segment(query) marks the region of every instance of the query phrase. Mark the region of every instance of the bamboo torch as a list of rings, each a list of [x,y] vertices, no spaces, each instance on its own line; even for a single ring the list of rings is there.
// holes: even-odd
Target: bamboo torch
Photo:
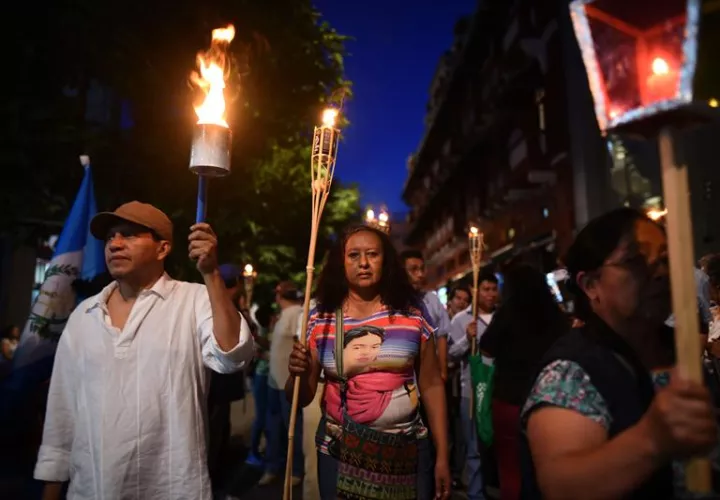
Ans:
[[[472,303],[472,311],[473,321],[477,322],[478,316],[478,283],[482,257],[483,235],[475,225],[470,227],[468,235],[468,246],[470,254],[473,276]],[[477,346],[476,336],[472,338],[471,355],[475,355]]]
[[[476,225],[471,225],[468,234],[468,245],[473,275],[472,300],[472,320],[477,326],[478,316],[478,297],[479,275],[481,266],[483,243],[483,234]],[[470,356],[475,356],[477,349],[477,333],[472,339]],[[473,407],[474,391],[471,391],[470,418],[474,417]]]
[[[311,172],[312,212],[310,240],[306,271],[306,283],[302,315],[300,343],[306,345],[306,334],[314,270],[314,264],[317,236],[323,211],[329,196],[335,168],[340,132],[336,127],[338,111],[332,108],[328,108],[323,113],[321,126],[315,127],[312,147]],[[290,500],[292,496],[292,465],[293,459],[295,427],[298,408],[299,392],[299,377],[295,377],[293,388],[293,394],[288,433],[288,444],[284,490],[284,500]]]

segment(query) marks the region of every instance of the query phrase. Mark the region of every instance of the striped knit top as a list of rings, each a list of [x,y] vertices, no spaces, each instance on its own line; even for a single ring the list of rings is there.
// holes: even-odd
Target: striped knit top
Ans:
[[[354,421],[380,431],[394,433],[413,433],[421,437],[427,432],[418,416],[418,393],[415,372],[415,362],[420,352],[421,345],[435,333],[418,308],[405,312],[395,312],[383,307],[382,311],[365,318],[344,317],[343,367],[347,382],[347,415]],[[342,414],[340,402],[340,388],[335,357],[335,315],[313,310],[309,318],[307,334],[308,346],[316,352],[326,378],[326,386],[323,401],[323,410],[327,423],[326,429],[320,429],[318,444],[321,452],[327,452],[327,444],[338,435]]]

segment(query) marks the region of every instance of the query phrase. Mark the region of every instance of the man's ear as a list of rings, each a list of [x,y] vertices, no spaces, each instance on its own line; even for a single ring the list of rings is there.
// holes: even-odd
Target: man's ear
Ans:
[[[158,260],[165,260],[171,251],[172,247],[171,243],[169,241],[161,240],[160,243],[158,247],[158,251],[157,256],[158,256]]]

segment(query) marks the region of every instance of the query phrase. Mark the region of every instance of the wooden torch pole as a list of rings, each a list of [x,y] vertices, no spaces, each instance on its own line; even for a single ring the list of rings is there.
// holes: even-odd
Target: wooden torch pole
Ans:
[[[695,382],[702,383],[703,379],[701,354],[702,349],[698,316],[698,302],[694,272],[694,256],[692,223],[689,199],[688,169],[686,165],[680,165],[675,154],[672,131],[667,128],[662,130],[659,139],[659,148],[665,206],[667,210],[666,221],[672,294],[672,302],[675,324],[676,365],[681,376]],[[711,492],[711,470],[708,458],[693,458],[686,465],[686,486],[692,492]]]
[[[321,217],[329,195],[331,184],[333,179],[339,139],[339,130],[335,128],[335,123],[338,113],[335,109],[326,109],[323,115],[323,125],[315,128],[312,148],[311,165],[312,216],[310,240],[308,254],[305,292],[302,316],[300,341],[302,345],[306,346],[306,333],[308,321],[310,298],[312,290],[316,244]],[[292,475],[295,431],[299,400],[300,376],[294,378],[293,395],[289,421],[287,454],[283,500],[292,500]]]
[[[471,225],[468,235],[468,244],[473,275],[472,302],[472,320],[477,327],[478,315],[478,296],[479,276],[482,256],[483,236],[477,227]],[[474,419],[474,389],[471,388],[470,395],[470,406],[469,410],[471,419]],[[474,356],[477,351],[477,334],[472,338],[471,345],[470,356]]]

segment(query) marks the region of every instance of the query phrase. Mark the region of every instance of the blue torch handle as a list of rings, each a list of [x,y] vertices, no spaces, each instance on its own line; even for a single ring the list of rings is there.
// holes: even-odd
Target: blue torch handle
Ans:
[[[197,202],[196,223],[205,222],[207,211],[208,183],[208,177],[201,175],[199,175]]]

